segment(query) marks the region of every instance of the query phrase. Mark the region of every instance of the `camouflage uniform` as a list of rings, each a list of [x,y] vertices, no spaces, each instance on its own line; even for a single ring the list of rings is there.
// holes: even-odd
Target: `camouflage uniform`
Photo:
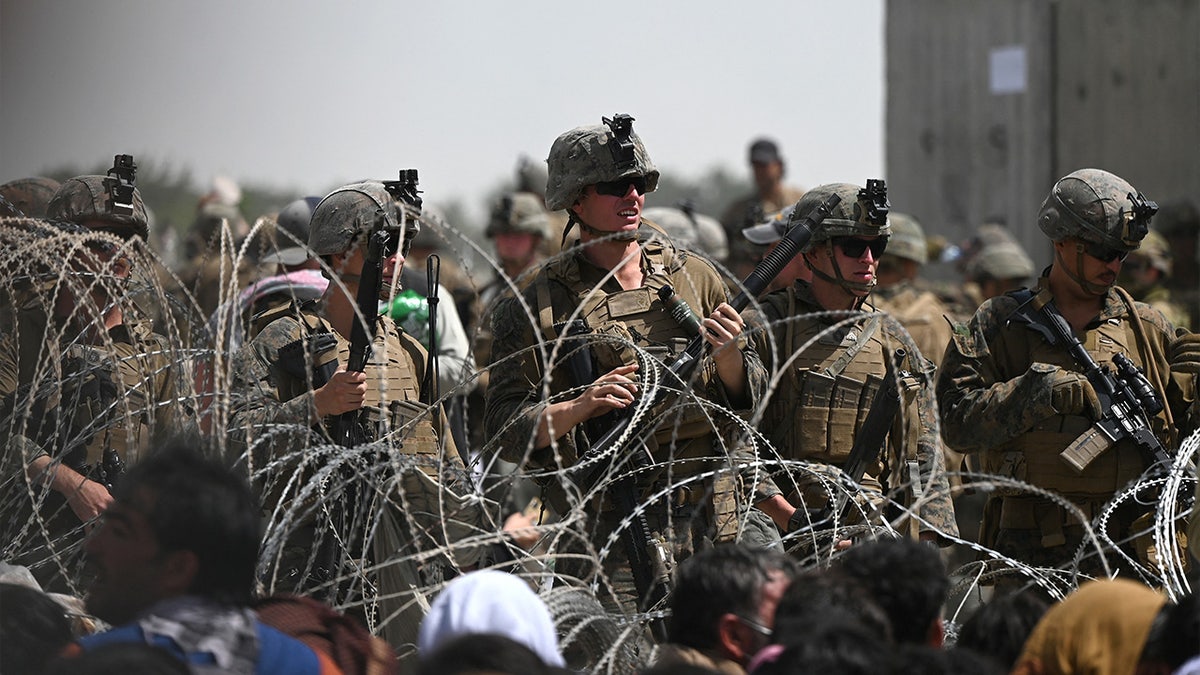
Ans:
[[[1078,474],[1058,455],[1095,422],[1085,405],[1064,404],[1069,388],[1087,384],[1081,367],[1062,346],[1051,346],[1039,333],[1008,320],[1030,293],[1018,291],[987,300],[968,323],[955,325],[953,343],[942,366],[937,388],[946,442],[962,452],[982,454],[982,471],[1016,479],[1059,494],[1093,519],[1116,492],[1145,471],[1148,462],[1129,440],[1108,449]],[[1195,376],[1178,356],[1195,338],[1178,334],[1160,312],[1134,300],[1118,287],[1111,287],[1103,297],[1103,308],[1078,336],[1097,363],[1107,364],[1115,353],[1126,354],[1146,375],[1168,408],[1150,420],[1155,435],[1170,449],[1177,440],[1176,432],[1194,428],[1196,419]],[[1103,171],[1083,170],[1061,179],[1043,205],[1038,224],[1055,240],[1073,236],[1085,241],[1099,241],[1124,252],[1136,248],[1148,216],[1134,215],[1126,195],[1137,194],[1126,182]],[[1003,554],[1035,565],[1058,566],[1070,562],[1084,536],[1082,526],[1058,504],[1006,485],[990,493],[981,527],[981,542]],[[1145,511],[1128,502],[1111,520],[1108,535],[1118,542]],[[1031,296],[1038,303],[1053,299],[1044,276]],[[1095,571],[1095,561],[1085,562],[1085,570]],[[1070,260],[1056,259],[1056,263],[1070,266]]]
[[[5,448],[4,491],[15,504],[5,538],[7,551],[32,564],[45,565],[47,555],[58,555],[78,544],[81,524],[60,493],[25,483],[24,467],[43,454],[100,484],[111,485],[119,479],[120,466],[134,463],[156,435],[179,430],[190,421],[189,381],[180,354],[165,337],[152,332],[149,322],[137,316],[131,303],[124,295],[124,279],[96,275],[92,266],[41,287],[25,285],[15,296],[18,305],[0,339],[0,426],[11,443]],[[5,243],[42,251],[43,257],[33,265],[61,265],[81,254],[73,248],[85,240],[90,243],[81,250],[115,253],[119,247],[110,238],[99,238],[85,228],[23,219],[28,229],[4,233],[23,238]],[[55,317],[47,310],[66,295],[76,299],[70,319]],[[63,564],[71,572],[67,558],[37,569],[45,585]],[[99,325],[109,316],[110,304],[123,310],[123,320],[104,332]],[[35,506],[46,525],[29,520]],[[58,274],[30,269],[25,271],[51,279]],[[92,292],[105,294],[94,306],[90,297]],[[53,588],[66,591],[60,578],[52,582]],[[39,248],[28,246],[36,236]]]
[[[812,297],[810,284],[798,279],[792,287],[768,294],[762,301],[762,312],[747,313],[747,322],[765,328],[754,335],[758,352],[772,355],[772,341],[779,357],[766,359],[771,373],[812,339],[817,338],[792,361],[773,396],[767,401],[759,427],[783,461],[810,461],[840,467],[847,457],[896,348],[911,351],[911,343],[901,338],[884,317],[865,304],[863,317],[845,325],[846,313],[827,313]],[[898,382],[904,394],[902,410],[888,435],[887,450],[867,470],[862,485],[881,496],[885,492],[904,506],[914,506],[922,522],[908,522],[910,533],[931,532],[958,535],[931,401],[933,366],[918,354],[909,354],[899,367],[912,373]],[[755,503],[782,493],[793,506],[817,510],[825,506],[828,497],[818,478],[802,470],[779,473],[757,483]]]
[[[609,271],[591,263],[579,245],[546,262],[520,298],[501,299],[492,317],[492,363],[485,422],[490,444],[484,449],[539,475],[548,501],[565,518],[582,508],[593,552],[605,546],[625,515],[612,504],[607,482],[592,486],[578,474],[554,474],[577,463],[584,436],[595,442],[609,417],[602,417],[580,425],[546,447],[532,447],[541,414],[550,403],[575,398],[585,382],[576,382],[567,363],[580,341],[558,343],[563,322],[577,317],[587,323],[586,343],[597,376],[648,354],[637,379],[653,382],[649,368],[671,362],[693,335],[670,316],[656,291],[668,284],[699,316],[707,316],[727,299],[724,286],[710,262],[677,249],[657,226],[644,220],[637,234],[644,278],[642,287],[625,291]],[[644,504],[649,530],[666,543],[677,562],[699,547],[736,537],[736,489],[727,469],[729,451],[713,428],[730,424],[729,413],[702,403],[709,401],[730,410],[748,410],[765,386],[764,371],[753,349],[742,347],[746,373],[745,400],[730,400],[711,360],[703,359],[688,391],[653,408],[634,431],[654,429],[654,434],[629,444],[628,453],[646,452],[654,466],[634,475],[640,505]],[[605,146],[621,142],[616,131],[600,125],[576,128],[560,136],[551,151],[547,206],[562,209],[574,204],[588,185],[632,175],[645,178],[647,192],[655,188],[659,176],[637,135],[627,131],[632,155],[627,166],[613,163]],[[619,545],[601,563],[618,603],[631,610],[637,599],[625,553]],[[565,555],[556,568],[586,579],[597,571]],[[630,470],[625,457],[613,467],[619,476]],[[576,542],[558,548],[560,555],[587,545]],[[563,346],[549,362],[555,343]],[[723,471],[714,478],[705,472]]]
[[[871,300],[877,309],[888,313],[895,317],[909,333],[923,356],[937,365],[941,363],[944,351],[950,340],[950,325],[946,317],[950,310],[935,293],[919,287],[914,280],[905,280],[886,287],[880,286],[872,293]],[[925,237],[919,223],[906,214],[892,213],[888,216],[892,227],[892,232],[885,255],[903,258],[924,266],[928,259]]]
[[[826,475],[840,473],[889,368],[896,369],[902,409],[891,424],[886,447],[858,481],[865,487],[871,518],[880,517],[884,494],[920,517],[907,519],[903,527],[914,537],[923,532],[958,534],[931,404],[932,364],[913,349],[884,315],[857,299],[854,305],[861,311],[828,312],[813,295],[814,283],[844,289],[850,297],[862,298],[876,283],[844,279],[840,265],[835,267],[836,276],[810,264],[815,281],[797,280],[793,286],[770,293],[762,299],[761,311],[747,313],[747,322],[755,326],[755,345],[773,371],[785,369],[772,397],[765,404],[758,427],[777,455],[763,458],[792,464],[756,482],[756,505],[781,494],[799,511],[793,518],[827,507],[830,496]],[[833,246],[835,237],[888,237],[891,231],[885,204],[874,201],[880,197],[851,184],[828,184],[811,189],[795,206],[794,218],[804,218],[833,193],[842,200],[815,231],[804,251]],[[802,460],[833,468],[810,470],[794,465]],[[897,349],[902,347],[908,353],[901,362],[891,365]]]
[[[364,441],[341,457],[343,469],[354,472],[340,489],[325,483],[318,498],[327,504],[339,499],[354,504],[354,490],[367,495],[371,507],[361,512],[381,520],[371,531],[367,555],[373,564],[365,582],[377,595],[383,634],[400,651],[413,641],[423,599],[420,586],[438,581],[436,567],[442,560],[454,566],[475,564],[478,551],[459,549],[419,569],[412,557],[447,545],[468,534],[477,534],[481,516],[477,502],[456,495],[450,486],[468,486],[463,463],[449,434],[441,433],[447,422],[441,413],[431,422],[429,407],[420,401],[427,357],[425,349],[386,316],[378,316],[375,339],[364,370],[368,381],[365,405],[352,415]],[[309,496],[301,490],[325,461],[311,462],[309,448],[330,444],[334,418],[315,418],[316,372],[333,358],[343,364],[349,361],[350,344],[322,315],[321,301],[284,304],[255,318],[262,330],[236,355],[230,429],[249,446],[257,475],[267,483],[267,512],[279,505],[298,511],[278,566],[279,582],[321,583],[332,573],[312,554],[334,538],[349,541],[370,524],[355,519],[352,531],[329,532],[336,519],[323,526]],[[403,227],[414,227],[380,184],[370,182],[345,186],[328,195],[314,211],[308,245],[317,256],[351,250],[380,217],[392,236],[403,236]],[[304,345],[315,336],[333,336],[334,344],[316,354],[294,353],[289,345]],[[284,486],[296,470],[301,472],[301,486]],[[355,558],[353,548],[338,555]]]

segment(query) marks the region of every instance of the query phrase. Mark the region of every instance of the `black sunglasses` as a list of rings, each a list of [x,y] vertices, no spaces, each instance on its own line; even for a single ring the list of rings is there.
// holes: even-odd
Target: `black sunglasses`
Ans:
[[[1105,263],[1109,263],[1115,260],[1124,261],[1131,252],[1111,248],[1098,243],[1088,242],[1083,242],[1083,249],[1089,255]]]
[[[832,238],[832,243],[836,246],[841,249],[844,254],[852,258],[860,258],[869,247],[872,254],[873,258],[878,259],[885,250],[888,242],[888,237],[879,237],[869,240],[861,239],[849,236],[841,236]]]
[[[598,194],[620,197],[624,196],[628,193],[630,185],[634,186],[639,194],[645,194],[647,185],[647,181],[645,176],[630,176],[614,181],[599,182],[595,184],[595,189]]]

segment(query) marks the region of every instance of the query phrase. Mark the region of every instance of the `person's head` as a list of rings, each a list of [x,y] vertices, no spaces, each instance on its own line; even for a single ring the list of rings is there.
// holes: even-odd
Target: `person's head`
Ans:
[[[769,255],[779,244],[793,225],[798,221],[792,220],[797,204],[792,204],[769,216],[762,222],[742,229],[742,235],[747,241],[758,246],[765,246],[762,256]],[[791,259],[769,284],[766,290],[771,291],[791,286],[798,278],[810,283],[813,275],[803,255],[797,255]]]
[[[1138,675],[1164,675],[1177,671],[1184,664],[1200,657],[1200,599],[1194,591],[1179,599],[1177,603],[1164,605],[1154,618],[1139,660]]]
[[[481,633],[503,635],[533,650],[543,662],[553,666],[562,666],[564,661],[560,651],[553,620],[545,604],[523,579],[510,574],[492,570],[482,570],[463,575],[451,581],[435,600],[419,626],[417,644],[421,653],[430,654],[458,636]]]
[[[1142,241],[1140,247],[1128,256],[1122,266],[1119,278],[1121,285],[1137,292],[1143,292],[1161,284],[1165,278],[1170,275],[1172,267],[1172,254],[1166,238],[1156,231],[1151,230]]]
[[[135,186],[132,178],[135,170],[131,156],[118,154],[113,168],[105,175],[85,175],[69,179],[62,184],[46,206],[46,218],[53,220],[68,221],[93,229],[112,233],[125,240],[137,235],[144,241],[148,239],[149,231],[147,211],[140,192]]]
[[[967,279],[978,284],[983,298],[988,299],[1025,286],[1027,281],[1035,272],[1034,263],[1018,242],[1006,240],[983,245],[966,264],[964,272]]]
[[[516,192],[502,195],[493,206],[485,233],[488,238],[492,239],[500,262],[506,267],[525,269],[535,260],[544,239],[549,236],[550,226],[548,214],[536,195],[526,192]]]
[[[1074,283],[1087,295],[1104,296],[1115,283],[1124,258],[1138,247],[1148,232],[1151,218],[1157,211],[1157,205],[1147,199],[1124,179],[1100,169],[1081,169],[1058,180],[1043,203],[1038,215],[1038,226],[1054,243],[1054,263],[1051,274],[1062,275]]]
[[[956,647],[948,649],[916,644],[905,644],[897,647],[891,655],[889,672],[899,675],[907,675],[911,673],[920,673],[924,675],[959,675],[965,673],[972,675],[1002,675],[1008,671],[992,658],[965,648]]]
[[[787,643],[794,635],[806,632],[813,625],[834,616],[845,616],[872,633],[879,641],[889,644],[893,642],[892,629],[888,616],[867,589],[855,579],[836,569],[822,568],[813,568],[804,570],[795,576],[776,608],[773,640],[778,643]]]
[[[551,210],[567,209],[571,220],[580,224],[581,236],[586,239],[616,234],[628,240],[635,239],[646,194],[657,189],[659,173],[640,138],[632,129],[633,117],[618,113],[611,119],[603,117],[602,124],[577,127],[562,134],[553,143],[547,160],[548,172],[546,207]]]
[[[1137,582],[1120,578],[1089,581],[1047,611],[1028,638],[1012,672],[1018,675],[1053,672],[1104,673],[1134,673],[1154,621],[1166,601],[1165,596]]]
[[[876,540],[855,545],[838,557],[835,564],[839,570],[857,580],[885,611],[891,624],[893,636],[897,643],[921,643],[939,646],[944,638],[944,628],[940,613],[949,589],[949,581],[940,554],[936,548],[907,538]]]
[[[921,267],[928,262],[928,246],[924,231],[919,222],[913,216],[892,211],[888,215],[891,231],[886,252],[880,259],[877,271],[880,285],[885,287],[903,281],[915,279],[918,275]]]
[[[1039,595],[1031,592],[1021,592],[993,598],[990,602],[982,605],[961,627],[956,644],[992,658],[1007,669],[1011,669],[1015,664],[1028,637],[1050,605]]]
[[[265,264],[276,264],[288,270],[315,266],[316,261],[312,259],[307,248],[311,218],[316,207],[321,201],[321,197],[310,196],[289,202],[278,214],[273,239],[274,248],[260,260]]]
[[[22,585],[0,582],[0,645],[0,673],[39,673],[50,659],[57,655],[73,638],[70,624],[59,604],[39,590]]]
[[[685,561],[679,568],[670,601],[672,614],[668,624],[668,635],[671,642],[721,656],[744,665],[767,641],[774,625],[776,606],[797,570],[796,562],[781,552],[735,544],[729,544],[701,552]]]
[[[763,197],[771,196],[777,191],[785,174],[785,164],[776,143],[770,139],[760,138],[750,144],[748,154],[748,160],[752,170],[755,184],[759,195]]]
[[[836,673],[848,675],[876,675],[886,672],[892,647],[848,615],[834,615],[815,622],[806,631],[790,635],[786,641],[777,642],[762,649],[753,659],[748,670],[751,675],[790,675],[794,673]]]
[[[803,253],[806,264],[812,271],[814,288],[818,287],[832,295],[843,296],[847,305],[857,307],[876,285],[878,261],[888,244],[891,231],[885,185],[882,181],[870,180],[867,188],[845,183],[821,185],[808,191],[797,203],[792,217],[795,223],[806,217],[834,193],[842,199],[815,230]],[[826,309],[841,309],[846,307],[826,307]]]
[[[440,645],[429,653],[422,655],[418,671],[418,675],[548,675],[554,671],[529,647],[503,635],[483,633],[470,633],[457,636]]]
[[[320,257],[325,264],[321,269],[328,276],[331,270],[346,285],[357,284],[372,236],[378,231],[387,236],[382,248],[384,278],[389,279],[403,265],[412,241],[420,231],[419,220],[410,208],[395,201],[383,182],[369,181],[339,187],[322,199],[314,209],[309,225],[307,244],[311,253]]]
[[[50,178],[38,177],[30,177],[11,181],[0,186],[0,197],[4,198],[24,216],[38,218],[45,217],[47,205],[61,186],[59,182]]]
[[[245,479],[220,463],[202,457],[196,440],[173,440],[135,465],[120,480],[100,524],[84,544],[89,568],[94,574],[85,602],[90,612],[111,624],[125,623],[158,602],[175,596],[192,595],[231,605],[245,605],[251,600],[261,533],[258,502]]]

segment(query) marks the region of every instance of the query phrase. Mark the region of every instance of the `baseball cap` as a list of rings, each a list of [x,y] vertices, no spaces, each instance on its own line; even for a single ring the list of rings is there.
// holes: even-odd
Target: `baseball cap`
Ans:
[[[782,158],[779,151],[777,144],[769,139],[762,138],[755,141],[750,145],[749,154],[749,161],[752,163],[761,163],[782,162]]]
[[[756,225],[742,229],[742,233],[745,238],[752,243],[760,245],[767,245],[777,242],[785,236],[789,228],[789,223],[796,204],[792,204],[771,215],[764,221]]]

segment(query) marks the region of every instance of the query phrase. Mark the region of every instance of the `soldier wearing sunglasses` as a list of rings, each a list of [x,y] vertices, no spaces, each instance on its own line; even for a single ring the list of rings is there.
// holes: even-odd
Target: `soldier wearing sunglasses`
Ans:
[[[754,343],[771,373],[781,369],[778,386],[760,413],[758,427],[771,446],[758,449],[769,473],[755,486],[755,504],[786,534],[826,528],[832,524],[813,521],[846,486],[838,477],[888,369],[894,369],[901,389],[901,408],[890,427],[884,447],[867,466],[865,475],[849,477],[865,489],[844,516],[851,523],[895,518],[884,510],[887,503],[913,507],[919,518],[906,518],[900,526],[911,537],[934,541],[938,532],[957,534],[932,407],[932,364],[920,354],[894,321],[865,302],[876,284],[877,265],[891,234],[884,181],[871,180],[866,188],[850,184],[827,184],[811,189],[794,207],[793,221],[804,217],[833,193],[843,199],[817,230],[801,254],[813,281],[796,280],[792,285],[763,297],[761,311],[748,314],[747,322],[755,326]]]
[[[638,501],[646,500],[645,523],[668,556],[680,561],[705,541],[733,539],[736,534],[735,495],[719,473],[728,449],[713,429],[733,422],[728,410],[748,410],[765,385],[760,361],[741,338],[743,319],[727,304],[724,284],[712,264],[677,247],[662,230],[642,217],[645,194],[657,188],[659,174],[627,115],[617,115],[599,125],[577,127],[559,136],[550,149],[547,208],[568,210],[569,229],[578,225],[581,242],[545,263],[524,291],[524,299],[503,299],[492,314],[493,348],[486,412],[488,451],[529,471],[543,484],[546,500],[561,514],[586,514],[582,522],[597,551],[608,547],[606,541],[628,515],[616,507],[603,480],[593,485],[572,472],[568,480],[555,472],[569,468],[611,426],[615,415],[631,413],[654,392],[647,383],[680,392],[647,411],[638,428],[638,438],[610,460],[614,475],[635,480]],[[700,324],[710,349],[686,386],[662,378],[662,367],[682,351]],[[603,598],[611,608],[614,600],[626,611],[635,610],[637,598],[624,552],[613,549],[601,563],[616,595]],[[583,556],[565,557],[555,569],[586,578],[597,572]],[[683,300],[695,313],[691,325],[672,316],[663,294]]]
[[[1147,418],[1152,433],[1170,453],[1196,425],[1195,380],[1200,367],[1200,339],[1171,325],[1161,312],[1135,300],[1116,283],[1125,258],[1140,247],[1157,207],[1125,180],[1104,170],[1082,169],[1057,180],[1041,207],[1037,224],[1053,243],[1053,260],[1033,289],[1013,291],[986,301],[968,323],[956,325],[939,375],[938,392],[945,441],[960,451],[980,453],[983,471],[1017,479],[1062,496],[1090,520],[1102,514],[1113,496],[1150,467],[1150,460],[1127,438],[1107,447],[1080,471],[1059,456],[1106,413],[1081,364],[1070,355],[1062,339],[1053,342],[1042,333],[1012,319],[1024,307],[1039,308],[1051,303],[1097,364],[1112,369],[1114,356],[1125,355],[1139,368],[1165,408]],[[1005,486],[988,494],[980,536],[982,543],[1009,557],[1038,566],[1070,565],[1085,536],[1083,522],[1057,502],[1028,490]],[[1135,544],[1130,538],[1146,528],[1134,523],[1152,512],[1154,500],[1141,495],[1107,514],[1101,534],[1146,561],[1148,540]],[[1094,554],[1082,562],[1083,571],[1101,570]]]

